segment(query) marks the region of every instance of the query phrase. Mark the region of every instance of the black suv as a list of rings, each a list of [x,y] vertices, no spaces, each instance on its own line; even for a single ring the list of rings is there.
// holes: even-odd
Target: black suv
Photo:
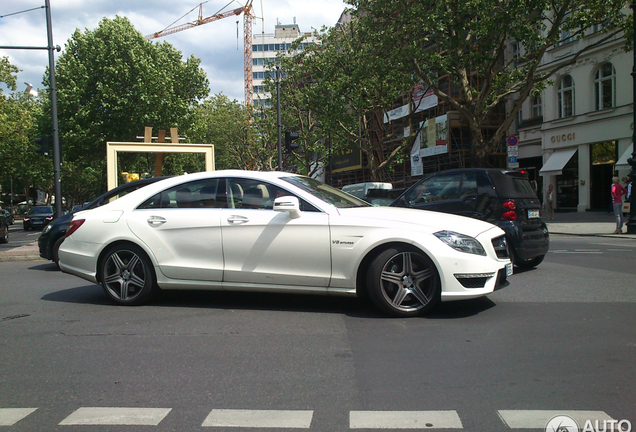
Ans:
[[[42,258],[49,259],[58,264],[58,251],[61,244],[64,240],[67,228],[74,215],[78,211],[89,210],[108,203],[133,191],[145,186],[169,177],[154,177],[123,184],[101,195],[90,202],[81,206],[75,210],[58,218],[44,229],[38,239],[39,253]]]
[[[549,248],[549,235],[547,227],[541,218],[541,204],[530,184],[527,173],[523,171],[507,171],[499,169],[487,169],[469,168],[442,171],[426,176],[408,189],[390,205],[396,207],[404,207],[450,213],[483,220],[499,226],[505,231],[511,259],[515,265],[521,268],[530,268],[536,266],[542,262]]]

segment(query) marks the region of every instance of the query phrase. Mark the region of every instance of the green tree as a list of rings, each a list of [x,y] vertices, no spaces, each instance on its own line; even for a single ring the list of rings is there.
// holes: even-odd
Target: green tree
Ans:
[[[413,82],[420,81],[434,90],[435,94],[453,110],[459,111],[467,122],[471,133],[471,162],[473,166],[486,166],[490,153],[502,141],[522,104],[532,92],[543,88],[557,71],[575,63],[582,54],[593,50],[608,40],[622,34],[629,18],[624,9],[628,4],[623,0],[478,0],[454,1],[424,0],[347,0],[354,8],[354,16],[359,20],[364,38],[373,47],[373,51],[387,63],[411,76]],[[604,28],[604,37],[594,39],[565,61],[539,69],[540,63],[546,51],[560,44],[567,38],[582,38],[596,27]],[[492,134],[484,135],[484,127],[505,101],[514,101],[505,118]],[[506,58],[505,53],[512,41],[518,42],[522,48],[520,58]],[[447,77],[451,85],[442,87],[440,77]]]
[[[167,42],[155,43],[146,40],[133,26],[127,18],[117,17],[113,19],[103,19],[95,30],[75,31],[57,62],[56,75],[59,126],[64,158],[62,173],[63,187],[81,200],[105,190],[106,168],[106,141],[137,141],[136,137],[143,134],[144,126],[152,126],[154,130],[176,127],[185,135],[192,125],[194,109],[199,101],[208,95],[208,81],[198,59],[192,56],[183,61],[182,54]],[[137,154],[127,154],[120,157],[119,163],[122,171],[150,171],[154,166],[154,157]],[[193,164],[185,155],[166,155],[166,169],[182,169]],[[51,130],[48,111],[39,124],[42,131]],[[78,196],[84,190],[84,198]],[[43,83],[48,85],[48,76]]]
[[[5,84],[8,90],[13,92],[6,96],[0,86],[0,184],[4,195],[7,199],[12,182],[15,195],[22,194],[27,195],[29,188],[33,186],[45,191],[50,192],[52,188],[52,165],[50,160],[34,152],[37,121],[42,109],[42,100],[21,92],[16,92],[16,79],[15,74],[19,72],[18,68],[10,63],[7,58],[0,58],[0,83]]]
[[[195,142],[214,144],[216,169],[235,169],[272,170],[273,153],[269,144],[269,135],[266,129],[263,133],[264,121],[259,117],[250,120],[250,111],[242,104],[235,100],[231,100],[223,94],[218,94],[212,96],[196,107],[194,115],[195,121],[190,138]]]
[[[377,56],[372,45],[366,40],[359,24],[354,22],[331,28],[321,34],[320,43],[310,46],[290,57],[281,57],[281,68],[283,72],[281,87],[281,98],[284,109],[284,124],[298,124],[300,138],[305,150],[296,157],[305,167],[315,166],[315,161],[324,161],[330,150],[325,146],[330,143],[332,152],[337,153],[354,150],[363,152],[372,180],[379,180],[384,170],[390,167],[395,160],[402,155],[402,149],[413,142],[415,134],[405,137],[396,145],[387,146],[388,141],[395,141],[395,136],[385,131],[378,133],[384,126],[383,114],[398,99],[409,90],[408,76]],[[331,135],[331,142],[324,139]]]

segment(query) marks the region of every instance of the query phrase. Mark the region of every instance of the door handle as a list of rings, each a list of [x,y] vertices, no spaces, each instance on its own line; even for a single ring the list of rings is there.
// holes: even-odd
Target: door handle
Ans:
[[[227,220],[230,224],[242,224],[250,221],[249,220],[247,217],[236,215],[231,215],[233,216],[229,216]]]
[[[157,227],[167,222],[165,218],[157,216],[150,216],[147,221],[150,226],[153,227]]]

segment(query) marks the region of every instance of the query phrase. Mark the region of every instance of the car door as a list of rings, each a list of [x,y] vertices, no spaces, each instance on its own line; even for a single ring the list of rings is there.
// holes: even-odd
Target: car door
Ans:
[[[291,218],[288,212],[277,212],[272,209],[274,199],[279,196],[294,195],[267,182],[250,179],[229,178],[227,185],[227,197],[228,209],[221,209],[221,227],[225,262],[224,275],[224,282],[258,284],[327,287],[331,276],[331,265],[329,219],[328,215],[319,211],[305,202],[301,204],[302,215],[297,218]]]
[[[219,188],[219,179],[205,179],[176,186],[156,194],[138,207],[128,219],[128,224],[132,232],[145,243],[155,256],[161,273],[171,279],[211,281],[221,282],[223,275],[223,255],[220,222],[220,211],[216,195]]]

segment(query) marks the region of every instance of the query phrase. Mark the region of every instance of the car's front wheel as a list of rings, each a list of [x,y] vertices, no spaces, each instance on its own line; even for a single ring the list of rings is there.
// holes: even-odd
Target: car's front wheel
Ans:
[[[432,309],[440,301],[440,282],[436,267],[429,257],[422,252],[413,248],[403,247],[391,247],[378,254],[371,262],[367,276],[367,286],[370,299],[381,310],[392,316],[407,317],[420,315]]]
[[[544,260],[545,256],[546,255],[543,255],[532,258],[533,259],[523,260],[517,259],[513,260],[514,264],[520,268],[524,269],[528,269],[533,268],[537,266]]]
[[[151,261],[142,249],[137,246],[129,244],[123,244],[114,246],[108,249],[101,260],[100,275],[100,281],[106,293],[112,300],[121,305],[139,305],[148,302],[154,293],[156,281]]]

